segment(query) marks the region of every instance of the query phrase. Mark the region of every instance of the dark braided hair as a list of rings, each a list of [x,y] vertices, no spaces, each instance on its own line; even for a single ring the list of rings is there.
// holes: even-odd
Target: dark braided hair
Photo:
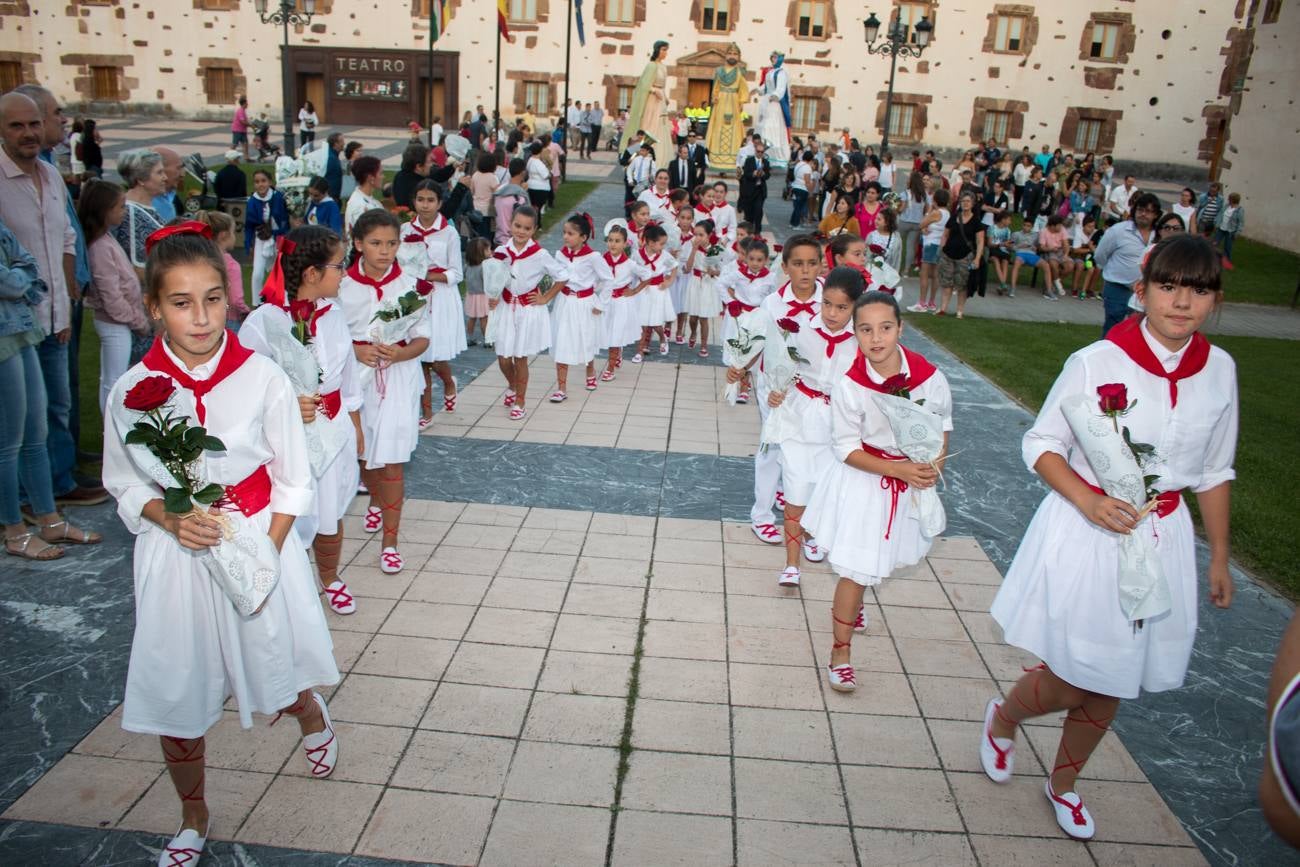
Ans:
[[[291,302],[297,299],[297,294],[302,284],[305,271],[310,268],[321,268],[330,262],[339,252],[342,241],[333,231],[323,226],[304,225],[291,230],[285,240],[293,244],[293,252],[282,254],[280,263],[284,278],[285,301]]]

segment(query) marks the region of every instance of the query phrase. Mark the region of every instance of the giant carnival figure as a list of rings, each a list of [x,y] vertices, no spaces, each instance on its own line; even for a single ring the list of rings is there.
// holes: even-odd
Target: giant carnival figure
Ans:
[[[657,163],[664,166],[675,151],[668,125],[666,86],[666,59],[669,43],[661,40],[654,43],[650,59],[636,85],[620,145],[620,152],[626,149],[637,130],[643,130],[652,140]]]
[[[771,66],[762,70],[756,117],[758,126],[756,130],[765,143],[769,162],[774,169],[786,169],[790,160],[790,129],[792,122],[789,94],[789,76],[783,65],[784,53],[773,51],[770,57]]]
[[[727,172],[735,169],[737,152],[744,141],[745,126],[743,119],[743,109],[749,98],[745,67],[741,62],[739,46],[734,42],[727,47],[725,54],[725,64],[716,69],[712,89],[712,100],[706,142],[711,169]]]

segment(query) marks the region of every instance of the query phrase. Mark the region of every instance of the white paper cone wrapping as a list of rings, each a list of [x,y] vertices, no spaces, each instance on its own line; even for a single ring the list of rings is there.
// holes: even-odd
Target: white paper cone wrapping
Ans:
[[[1100,413],[1095,396],[1075,395],[1062,400],[1061,409],[1074,435],[1077,447],[1083,452],[1101,487],[1108,495],[1140,509],[1147,499],[1142,470],[1110,418]],[[1148,523],[1159,519],[1152,512],[1130,534],[1119,536],[1119,553],[1118,592],[1121,609],[1131,622],[1154,617],[1169,611],[1171,606],[1170,593],[1154,545],[1155,535]]]
[[[316,395],[320,387],[320,368],[313,351],[299,342],[290,331],[269,329],[266,338],[271,357],[286,372],[298,395]],[[333,419],[318,411],[313,422],[305,426],[308,454],[313,477],[318,480],[343,448],[355,441],[355,434],[347,414],[341,412]]]
[[[909,399],[895,395],[872,393],[873,401],[889,422],[899,451],[912,461],[920,463],[929,463],[938,459],[944,449],[944,434],[942,417]],[[909,488],[922,532],[928,538],[938,537],[946,528],[946,514],[935,486],[924,489]]]
[[[760,308],[742,313],[737,319],[737,337],[723,343],[723,361],[728,367],[743,368],[764,349],[768,327],[771,317]],[[724,397],[730,405],[736,405],[740,387],[740,382],[728,384],[724,392]]]

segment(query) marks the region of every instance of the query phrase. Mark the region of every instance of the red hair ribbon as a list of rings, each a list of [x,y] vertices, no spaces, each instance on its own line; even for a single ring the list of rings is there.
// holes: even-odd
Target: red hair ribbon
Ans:
[[[188,220],[177,224],[164,227],[150,234],[145,241],[145,255],[149,254],[155,245],[166,238],[181,235],[197,235],[210,240],[214,237],[211,227],[204,223],[192,220]]]
[[[296,244],[285,236],[281,236],[276,243],[277,252],[273,266],[264,283],[261,293],[262,302],[273,304],[281,308],[287,308],[287,298],[282,265],[282,258],[295,252]]]
[[[588,212],[579,212],[575,215],[584,220],[588,228],[588,235],[589,237],[594,234],[594,220]]]

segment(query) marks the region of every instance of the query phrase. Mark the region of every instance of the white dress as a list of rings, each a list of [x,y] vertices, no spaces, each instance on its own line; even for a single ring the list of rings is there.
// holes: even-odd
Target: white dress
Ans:
[[[728,311],[722,337],[722,342],[735,337],[737,333],[736,316],[757,308],[776,287],[774,275],[766,267],[756,274],[749,272],[743,263],[724,268],[715,283],[719,300],[724,309]],[[739,302],[738,306],[732,307],[732,301]]]
[[[639,296],[624,296],[625,290],[639,282],[636,276],[634,265],[627,254],[615,260],[607,251],[602,257],[611,272],[602,290],[610,300],[609,305],[604,316],[602,341],[605,348],[616,349],[639,340],[641,333]]]
[[[141,516],[144,506],[163,492],[128,456],[113,413],[105,421],[103,476],[105,486],[117,500],[119,517],[136,538],[133,557],[135,624],[121,726],[131,732],[183,738],[199,738],[220,719],[226,698],[235,697],[243,727],[252,727],[252,713],[272,714],[294,703],[300,690],[337,683],[339,677],[315,579],[304,549],[292,530],[282,546],[280,579],[259,614],[242,618],[209,574],[198,553],[182,547],[175,537]],[[298,403],[288,378],[267,358],[254,354],[203,397],[206,430],[225,444],[226,452],[207,458],[208,478],[218,484],[237,484],[265,465],[272,482],[271,504],[252,520],[269,530],[272,512],[295,515],[311,510],[314,497]],[[147,370],[143,362],[134,366],[112,391],[109,401],[122,401],[127,384]],[[188,374],[199,381],[210,379],[229,343],[215,357]],[[185,366],[165,349],[180,370]]]
[[[559,282],[562,278],[563,270],[555,258],[535,241],[530,241],[521,249],[514,248],[513,240],[498,247],[494,253],[494,257],[509,263],[511,274],[509,283],[499,302],[498,314],[494,343],[496,354],[501,357],[512,358],[529,357],[550,349],[552,336],[549,310],[547,306],[530,302],[537,297],[533,293],[546,275]]]
[[[735,207],[725,202],[711,208],[710,217],[714,222],[716,235],[724,242],[736,242],[738,219]]]
[[[651,219],[668,228],[673,224],[673,212],[669,197],[671,190],[667,191],[661,195],[652,186],[640,193],[637,197],[637,201],[645,202],[649,206]]]
[[[816,484],[801,524],[830,552],[828,558],[835,573],[865,586],[877,585],[897,568],[913,565],[926,555],[933,540],[922,534],[910,494],[906,491],[900,492],[894,509],[891,494],[880,475],[851,467],[844,461],[864,443],[883,451],[899,454],[889,421],[875,406],[872,391],[845,375],[835,384],[831,396],[833,462]],[[912,401],[925,400],[925,408],[944,417],[944,430],[951,431],[952,397],[945,375],[936,370],[924,382],[910,389]],[[867,362],[867,377],[880,385],[883,380]],[[904,353],[901,372],[910,375],[910,363]]]
[[[1198,599],[1193,525],[1185,503],[1165,518],[1148,517],[1135,532],[1156,533],[1156,548],[1171,595],[1173,609],[1135,629],[1120,610],[1117,591],[1118,535],[1097,527],[1062,496],[1049,492],[1032,520],[990,610],[1003,629],[1005,641],[1039,657],[1060,677],[1079,688],[1121,698],[1176,688],[1183,683],[1196,632]],[[1154,445],[1159,463],[1153,467],[1156,489],[1206,491],[1236,477],[1233,467],[1238,424],[1238,406],[1235,364],[1225,352],[1213,346],[1203,370],[1177,383],[1177,406],[1171,406],[1169,382],[1138,367],[1117,345],[1103,339],[1076,352],[1068,360],[1021,445],[1024,462],[1030,469],[1047,451],[1061,454],[1087,483],[1096,483],[1085,456],[1073,448],[1074,438],[1059,408],[1063,399],[1076,394],[1094,394],[1098,384],[1125,384],[1131,409],[1122,419],[1136,441]],[[1182,355],[1162,348],[1147,333],[1143,322],[1143,336],[1167,371],[1173,369]]]
[[[785,400],[799,417],[800,434],[779,444],[784,496],[794,506],[807,505],[819,479],[836,460],[831,447],[832,423],[830,396],[836,384],[843,378],[859,349],[850,323],[837,332],[830,332],[819,315],[800,324],[800,330],[788,338],[807,363],[799,362],[797,377],[803,388],[793,384],[786,393]]]
[[[331,407],[338,406],[333,417],[344,416],[363,408],[359,366],[353,352],[347,322],[339,305],[327,299],[316,302],[319,313],[311,346],[321,370],[320,393],[322,397],[320,411],[328,413]],[[317,534],[331,535],[340,531],[340,523],[356,494],[360,477],[360,467],[355,448],[346,446],[315,480],[316,505],[311,514],[301,515],[294,525],[304,545],[309,545]],[[273,304],[264,304],[250,313],[240,328],[240,340],[249,348],[265,355],[268,351],[267,328],[288,329],[293,324],[287,312]]]
[[[566,247],[561,249],[558,260],[563,270],[564,290],[556,297],[552,314],[553,336],[551,353],[556,364],[585,365],[592,361],[603,346],[604,332],[603,320],[610,305],[608,284],[613,275],[603,256],[585,244],[577,251],[571,251]]]
[[[697,248],[689,271],[685,268],[690,255],[683,259],[683,270],[688,280],[683,299],[684,312],[694,317],[710,319],[721,314],[722,307],[716,286],[717,276],[709,274],[709,266],[705,251]]]
[[[694,239],[694,232],[683,234],[677,231],[670,231],[669,236],[670,250],[677,263],[677,273],[670,287],[669,291],[674,311],[678,313],[685,312],[685,293],[692,276],[686,265]]]
[[[377,369],[362,367],[360,374],[362,398],[361,414],[365,444],[364,462],[367,469],[377,469],[389,464],[407,463],[419,442],[419,401],[424,389],[424,381],[419,358],[414,358]],[[406,274],[395,263],[381,280],[375,281],[363,275],[359,259],[341,280],[338,302],[346,318],[350,337],[354,344],[371,342],[371,322],[384,301],[390,301],[416,288],[416,278]],[[417,318],[406,339],[428,338],[428,316]]]
[[[447,282],[434,282],[434,291],[429,297],[426,308],[430,321],[429,347],[420,360],[424,363],[450,361],[468,348],[460,286],[464,273],[459,234],[442,214],[436,214],[433,226],[425,227],[417,221],[403,224],[399,234],[403,248],[423,246],[425,255],[424,270],[407,269],[403,260],[403,269],[417,276],[426,278],[428,271],[444,274]]]
[[[649,280],[653,282],[635,296],[641,299],[639,307],[640,323],[643,327],[662,327],[675,317],[670,291],[671,283],[670,272],[677,267],[676,259],[665,250],[653,257],[648,257],[642,249],[633,256],[633,265],[638,281]]]

